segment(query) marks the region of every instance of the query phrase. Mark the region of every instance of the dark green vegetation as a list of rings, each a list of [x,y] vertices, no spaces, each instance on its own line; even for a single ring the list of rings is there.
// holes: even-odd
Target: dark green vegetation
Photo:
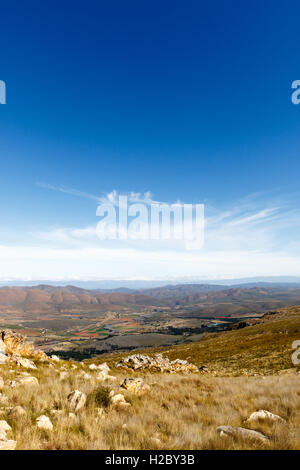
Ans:
[[[99,386],[96,388],[88,395],[87,400],[87,404],[89,405],[93,405],[93,403],[96,407],[103,408],[108,408],[111,402],[111,399],[109,394],[110,392],[110,388],[102,386]]]

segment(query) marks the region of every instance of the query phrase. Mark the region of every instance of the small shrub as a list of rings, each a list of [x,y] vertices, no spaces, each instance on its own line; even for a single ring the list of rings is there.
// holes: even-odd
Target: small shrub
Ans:
[[[109,395],[110,391],[111,390],[107,387],[99,386],[89,394],[88,399],[88,406],[93,405],[100,407],[106,408],[110,405],[111,399]]]

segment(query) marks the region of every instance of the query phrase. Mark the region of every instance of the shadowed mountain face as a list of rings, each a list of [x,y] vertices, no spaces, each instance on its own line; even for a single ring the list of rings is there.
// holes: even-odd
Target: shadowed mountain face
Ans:
[[[284,287],[280,288],[270,287],[259,287],[245,288],[239,287],[231,288],[215,285],[181,285],[135,291],[129,293],[119,292],[106,292],[92,291],[72,286],[59,287],[44,285],[33,287],[8,287],[0,288],[0,313],[17,312],[43,313],[78,312],[99,311],[122,308],[153,307],[187,308],[192,315],[222,316],[255,312],[256,313],[283,306],[295,305],[300,303],[300,288]]]

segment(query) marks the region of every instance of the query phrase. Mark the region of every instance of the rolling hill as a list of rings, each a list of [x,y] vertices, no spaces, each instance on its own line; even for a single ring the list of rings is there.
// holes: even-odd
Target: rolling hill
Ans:
[[[66,310],[73,311],[92,311],[103,310],[106,306],[123,305],[149,305],[156,304],[155,300],[148,296],[141,294],[107,293],[101,294],[71,286],[63,287],[57,287],[42,285],[35,287],[9,287],[0,289],[0,313],[9,311],[16,312],[59,313]]]
[[[101,312],[105,310],[127,308],[131,309],[142,308],[167,307],[174,310],[177,316],[178,311],[191,317],[206,317],[238,315],[263,313],[268,310],[300,304],[300,288],[284,287],[279,288],[271,287],[258,287],[246,288],[238,287],[224,288],[224,286],[208,285],[186,284],[182,285],[140,290],[132,292],[102,292],[71,286],[60,287],[48,285],[41,285],[33,287],[6,287],[0,288],[0,313],[45,313],[58,314],[62,312]]]
[[[166,347],[139,349],[136,353],[152,355],[158,353],[169,356],[170,361],[179,358],[193,363],[199,367],[206,367],[208,375],[227,376],[250,375],[271,375],[291,372],[296,373],[297,369],[293,364],[291,359],[293,351],[292,346],[294,341],[300,340],[300,305],[291,308],[281,309],[273,312],[269,312],[259,319],[244,321],[233,326],[231,330],[217,333],[207,333],[199,342],[187,343]],[[110,365],[124,357],[127,353],[115,353],[105,356]]]

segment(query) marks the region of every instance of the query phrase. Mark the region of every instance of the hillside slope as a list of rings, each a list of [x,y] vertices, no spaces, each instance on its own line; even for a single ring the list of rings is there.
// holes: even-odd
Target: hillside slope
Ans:
[[[210,334],[199,343],[182,345],[167,349],[159,348],[171,359],[187,359],[201,366],[205,364],[209,369],[197,371],[194,367],[180,367],[183,363],[177,360],[178,372],[173,369],[157,371],[117,367],[116,361],[128,354],[112,354],[106,357],[111,369],[103,362],[104,356],[81,362],[63,361],[56,357],[48,357],[28,346],[23,338],[6,330],[0,334],[0,349],[2,356],[0,363],[0,416],[1,420],[0,437],[0,449],[128,449],[294,449],[300,449],[299,378],[296,367],[292,367],[290,359],[292,341],[300,336],[299,307],[265,315],[258,323],[224,333]],[[231,426],[234,432],[242,428],[246,436],[224,436],[218,431],[221,427]],[[266,410],[276,420],[264,419],[248,420],[257,410]],[[260,433],[259,439],[251,437],[251,430]],[[258,376],[251,376],[257,368]],[[153,354],[156,350],[145,352]],[[30,360],[21,357],[29,356]]]
[[[243,327],[246,323],[241,321],[241,328],[219,333],[209,333],[200,341],[196,343],[187,343],[166,348],[153,348],[137,351],[142,353],[149,354],[160,352],[168,355],[170,359],[178,358],[190,361],[200,367],[205,365],[211,374],[216,375],[269,375],[291,369],[295,371],[291,359],[293,342],[300,339],[300,306],[297,306],[265,314],[261,320],[252,321],[256,324]],[[125,354],[116,353],[105,357],[111,365]]]

